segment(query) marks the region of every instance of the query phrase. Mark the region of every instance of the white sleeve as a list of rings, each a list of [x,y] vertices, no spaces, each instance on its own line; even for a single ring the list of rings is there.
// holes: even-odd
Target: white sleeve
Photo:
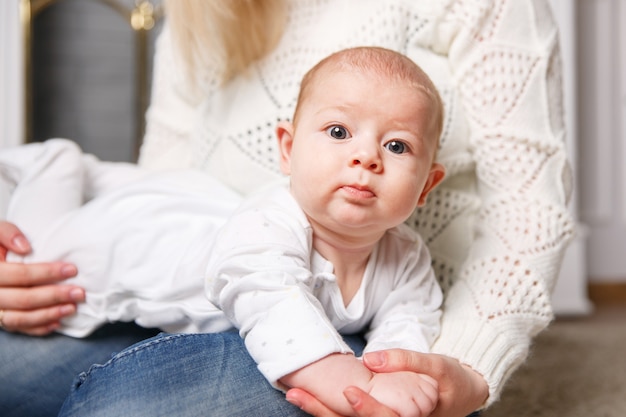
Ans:
[[[181,59],[176,56],[169,27],[166,20],[157,40],[156,46],[150,105],[146,113],[146,131],[140,153],[138,163],[142,166],[154,169],[181,168],[190,167],[191,162],[190,139],[197,107],[201,98],[197,95],[191,94],[191,90],[186,79],[185,69]]]
[[[249,352],[268,381],[276,387],[280,378],[328,355],[335,352],[347,353],[351,351],[326,316],[320,303],[313,295],[308,285],[311,281],[310,262],[310,229],[305,231],[300,221],[283,210],[248,210],[233,216],[218,236],[207,272],[207,294],[210,300],[220,308],[240,331]]]
[[[377,270],[374,282],[368,283],[373,291],[387,291],[388,295],[372,320],[369,330],[366,335],[367,343],[364,352],[398,348],[422,352],[429,352],[433,342],[439,334],[442,298],[442,293],[431,266],[431,259],[427,248],[421,241],[399,240],[391,243],[388,238],[384,247],[380,249],[384,258],[387,271]],[[386,279],[394,282],[391,290],[376,287]]]
[[[497,399],[505,381],[526,358],[532,338],[549,324],[553,316],[549,300],[565,248],[573,236],[574,226],[567,204],[570,192],[569,167],[565,148],[558,32],[547,1],[478,0],[471,2],[451,0],[441,18],[439,36],[433,39],[433,48],[447,56],[448,66],[469,126],[469,137],[481,206],[473,228],[474,237],[468,257],[446,294],[441,335],[432,347],[434,352],[457,358],[483,375],[491,389],[488,404]]]

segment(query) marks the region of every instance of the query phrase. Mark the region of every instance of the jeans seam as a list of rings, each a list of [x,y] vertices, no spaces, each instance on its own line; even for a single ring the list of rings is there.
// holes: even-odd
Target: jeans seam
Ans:
[[[154,337],[153,340],[139,342],[136,347],[130,347],[112,355],[110,359],[104,363],[100,364],[92,364],[87,371],[80,373],[75,379],[73,386],[74,388],[86,381],[93,372],[110,366],[129,356],[145,350],[157,345],[183,337],[196,336],[193,334],[175,334],[167,335],[163,334]]]
[[[116,360],[121,359],[125,357],[147,349],[159,344],[172,340],[183,337],[195,336],[191,334],[172,334],[167,336],[157,335],[153,340],[140,342],[137,346],[128,348],[112,356],[112,358],[106,363]]]

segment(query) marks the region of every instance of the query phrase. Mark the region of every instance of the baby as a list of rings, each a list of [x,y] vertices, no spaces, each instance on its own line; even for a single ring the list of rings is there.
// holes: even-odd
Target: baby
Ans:
[[[394,347],[426,352],[438,334],[441,294],[430,266],[431,260],[420,238],[404,222],[444,177],[444,168],[435,161],[443,114],[440,97],[429,78],[411,60],[397,53],[378,48],[356,48],[335,53],[318,64],[304,77],[293,123],[281,122],[277,129],[282,171],[289,176],[289,185],[267,189],[247,201],[219,232],[208,267],[207,295],[240,330],[249,351],[266,378],[277,387],[296,387],[305,389],[341,415],[349,415],[352,409],[341,394],[347,386],[356,385],[404,416],[428,415],[437,403],[437,387],[430,377],[413,373],[372,374],[343,342],[339,332],[352,333],[368,328],[366,352]]]
[[[65,319],[58,331],[76,337],[83,337],[108,321],[130,321],[171,332],[216,332],[238,327],[250,353],[269,382],[279,389],[303,388],[343,416],[352,410],[341,393],[349,385],[359,386],[403,416],[429,415],[437,403],[437,384],[428,376],[407,372],[372,374],[343,341],[341,335],[365,331],[366,352],[396,347],[426,352],[438,334],[442,295],[430,266],[430,255],[418,235],[403,223],[444,177],[444,168],[435,161],[443,114],[441,100],[429,77],[408,58],[384,48],[363,47],[340,51],[323,60],[305,75],[292,123],[281,122],[277,128],[281,169],[288,177],[245,200],[208,175],[190,170],[153,173],[129,164],[106,163],[84,154],[71,141],[55,140],[0,151],[0,195],[11,195],[0,204],[0,216],[21,226],[34,249],[23,261],[65,260],[76,264],[80,274],[70,282],[85,288],[87,297],[74,316]]]

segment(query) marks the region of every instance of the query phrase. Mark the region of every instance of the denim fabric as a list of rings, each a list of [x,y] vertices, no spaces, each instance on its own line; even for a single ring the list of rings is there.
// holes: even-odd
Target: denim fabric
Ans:
[[[286,401],[283,394],[272,387],[261,375],[236,331],[213,334],[199,334],[161,335],[135,345],[121,352],[104,365],[96,365],[76,379],[73,391],[62,408],[60,416],[173,416],[277,416],[306,416],[303,412]]]
[[[141,328],[132,324],[118,324],[104,326],[86,339],[76,339],[57,334],[44,337],[32,337],[0,331],[0,417],[33,417],[56,416],[71,388],[72,382],[78,373],[87,369],[94,363],[104,363],[115,353],[137,342],[153,336],[158,332]]]
[[[248,354],[242,340],[236,331],[215,334],[185,334],[173,335],[163,334],[137,344],[119,353],[104,365],[95,365],[76,379],[72,392],[63,406],[59,417],[162,416],[189,417],[193,416],[244,417],[299,417],[308,415],[286,401],[283,394],[270,386],[257,369],[256,364]],[[346,341],[359,354],[363,347],[363,339],[356,336],[347,336]]]
[[[283,394],[271,387],[258,371],[237,332],[214,334],[159,335],[148,339],[156,332],[128,324],[107,325],[86,339],[75,339],[60,335],[36,338],[0,331],[0,417],[23,417],[55,416],[69,391],[69,396],[63,405],[60,416],[248,416],[303,416],[307,415],[287,402]],[[359,354],[363,346],[363,340],[357,336],[345,337],[349,345]],[[75,377],[80,371],[89,370]]]

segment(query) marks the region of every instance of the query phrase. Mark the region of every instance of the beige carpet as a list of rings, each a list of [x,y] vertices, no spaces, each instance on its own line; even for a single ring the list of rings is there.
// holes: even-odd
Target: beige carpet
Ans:
[[[626,417],[626,307],[603,309],[586,319],[559,319],[537,337],[529,359],[510,380],[501,396],[501,400],[483,413],[484,417]]]

